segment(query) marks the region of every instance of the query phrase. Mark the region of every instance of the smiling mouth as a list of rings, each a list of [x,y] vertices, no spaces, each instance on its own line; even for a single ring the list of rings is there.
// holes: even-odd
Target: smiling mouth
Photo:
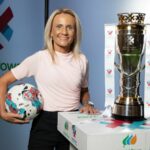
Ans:
[[[65,41],[70,39],[66,37],[63,38],[58,38],[61,40],[65,40]]]

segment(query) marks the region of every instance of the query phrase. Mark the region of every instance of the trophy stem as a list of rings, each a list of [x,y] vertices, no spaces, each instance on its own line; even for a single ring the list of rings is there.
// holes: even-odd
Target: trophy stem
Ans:
[[[139,92],[140,78],[140,73],[138,73],[138,74],[130,76],[129,76],[122,74],[121,73],[121,78],[120,82],[121,88],[120,96],[123,97],[137,97],[139,96]]]
[[[143,120],[144,118],[144,105],[142,99],[139,95],[140,76],[140,73],[137,74],[132,76],[128,76],[123,74],[121,74],[121,85],[120,90],[121,88],[120,94],[116,99],[115,103],[113,108],[112,117],[116,119],[127,120],[133,121],[134,120]]]

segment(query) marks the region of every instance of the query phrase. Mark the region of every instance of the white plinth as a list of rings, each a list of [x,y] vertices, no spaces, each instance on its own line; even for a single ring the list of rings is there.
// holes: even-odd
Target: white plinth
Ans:
[[[150,150],[150,120],[141,121],[133,122],[125,122],[117,120],[115,120],[111,118],[104,118],[100,115],[92,115],[82,114],[78,112],[60,112],[58,115],[58,130],[69,140],[71,144],[70,149],[73,150],[77,150],[75,149],[82,150]]]

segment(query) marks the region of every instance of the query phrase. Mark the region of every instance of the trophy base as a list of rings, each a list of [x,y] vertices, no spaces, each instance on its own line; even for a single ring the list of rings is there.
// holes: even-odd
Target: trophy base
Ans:
[[[114,114],[112,114],[112,118],[116,119],[117,120],[130,121],[139,121],[146,120],[143,116],[139,117],[141,116],[122,116]]]
[[[143,103],[139,98],[137,103],[137,101],[133,104],[134,103],[130,104],[131,103],[126,104],[115,102],[115,103],[112,109],[112,117],[116,119],[128,121],[134,121],[145,120],[144,115],[144,105]],[[121,103],[122,98],[120,101]]]

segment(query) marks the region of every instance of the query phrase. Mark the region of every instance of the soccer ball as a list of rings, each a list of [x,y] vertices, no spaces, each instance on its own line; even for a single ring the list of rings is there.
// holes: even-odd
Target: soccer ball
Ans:
[[[24,83],[26,84],[21,84],[12,86],[8,91],[6,96],[6,100],[5,103],[7,112],[17,113],[22,116],[22,119],[28,119],[30,120],[36,117],[42,109],[43,105],[43,99],[38,89],[34,86],[28,83]]]

